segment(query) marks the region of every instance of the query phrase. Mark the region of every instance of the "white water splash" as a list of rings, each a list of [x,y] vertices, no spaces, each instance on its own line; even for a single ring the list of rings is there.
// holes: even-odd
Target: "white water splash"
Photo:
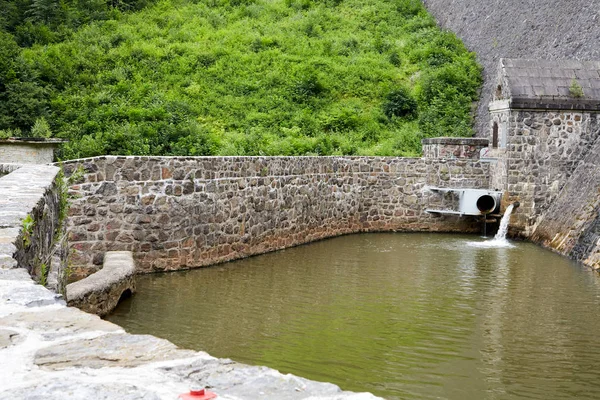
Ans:
[[[469,242],[468,244],[475,247],[490,248],[498,248],[513,247],[506,238],[506,236],[511,215],[514,208],[514,204],[510,204],[506,209],[500,223],[499,229],[494,239],[481,242]]]
[[[506,209],[506,210],[501,220],[498,232],[495,236],[494,240],[499,241],[506,241],[506,235],[508,230],[508,226],[512,212],[514,207],[511,203]]]

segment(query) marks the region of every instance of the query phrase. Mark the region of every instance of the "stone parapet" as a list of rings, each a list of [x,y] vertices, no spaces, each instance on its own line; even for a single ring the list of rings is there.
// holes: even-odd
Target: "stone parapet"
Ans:
[[[111,312],[117,305],[122,296],[127,293],[132,294],[135,292],[135,264],[131,252],[125,251],[113,251],[105,254],[104,259],[103,268],[97,272],[79,281],[67,285],[66,290],[68,305],[76,307],[84,311],[103,316]]]
[[[71,249],[71,263],[78,274],[85,277],[99,267],[105,252],[114,250],[133,251],[139,272],[175,270],[204,266],[263,253],[341,234],[372,231],[445,231],[475,232],[481,228],[475,219],[427,214],[425,208],[441,209],[444,197],[425,189],[426,187],[489,188],[488,165],[472,160],[446,160],[382,157],[107,157],[66,162],[64,166],[67,175],[79,169],[83,171],[83,179],[69,188],[73,198],[68,220],[68,232]]]
[[[481,150],[489,145],[489,140],[485,138],[469,138],[447,137],[441,137],[437,138],[422,139],[423,157],[427,158],[450,159],[462,158],[475,160],[479,159]]]
[[[45,280],[49,271],[55,243],[55,234],[59,227],[60,199],[59,189],[56,183],[59,168],[54,166],[36,165],[25,165],[0,178],[0,269],[23,267],[38,280]]]

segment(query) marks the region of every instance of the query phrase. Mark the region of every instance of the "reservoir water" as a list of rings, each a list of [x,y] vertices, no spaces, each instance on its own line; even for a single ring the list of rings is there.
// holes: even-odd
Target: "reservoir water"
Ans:
[[[311,379],[332,382],[346,390],[367,391],[389,399],[600,399],[600,279],[597,274],[533,244],[512,241],[510,247],[481,247],[482,238],[461,235],[384,233],[345,236],[204,269],[175,273],[138,276],[136,295],[124,301],[107,319],[124,327],[128,332],[152,334],[167,339],[180,346],[254,365],[264,365]]]

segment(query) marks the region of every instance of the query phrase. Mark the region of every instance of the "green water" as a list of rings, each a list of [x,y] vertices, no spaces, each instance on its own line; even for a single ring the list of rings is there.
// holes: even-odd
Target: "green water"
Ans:
[[[138,277],[138,294],[124,302],[109,319],[133,333],[147,333],[166,338],[179,345],[250,364],[263,365],[312,379],[332,382],[347,390],[366,391],[391,399],[600,399],[600,280],[597,275],[557,255],[527,243],[515,243],[513,248],[481,248],[472,244],[482,240],[473,236],[429,234],[363,234],[341,237],[205,269]]]

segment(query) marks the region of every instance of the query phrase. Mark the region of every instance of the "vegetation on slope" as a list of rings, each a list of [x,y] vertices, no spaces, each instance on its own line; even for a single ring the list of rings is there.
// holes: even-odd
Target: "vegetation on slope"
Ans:
[[[140,11],[123,13],[111,6],[74,33],[24,40],[14,31],[1,37],[0,100],[8,99],[0,109],[0,129],[28,129],[43,116],[54,135],[72,140],[64,150],[63,158],[111,154],[200,155],[265,155],[344,154],[417,155],[422,137],[471,135],[471,106],[481,82],[481,72],[473,56],[452,33],[440,31],[419,0],[209,0],[202,3],[163,0]],[[47,31],[59,32],[62,24]]]

